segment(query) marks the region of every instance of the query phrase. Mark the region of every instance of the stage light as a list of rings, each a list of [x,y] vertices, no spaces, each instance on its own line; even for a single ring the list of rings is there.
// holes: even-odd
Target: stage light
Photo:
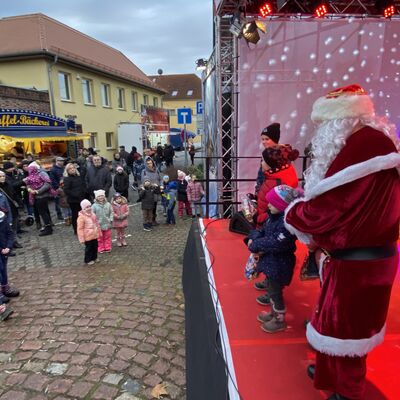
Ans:
[[[271,3],[269,3],[267,2],[259,8],[259,11],[262,17],[266,17],[268,15],[272,13],[273,9]]]
[[[229,31],[234,35],[239,38],[241,37],[243,28],[244,28],[245,23],[243,22],[242,21],[240,14],[241,13],[235,13],[237,14],[233,16],[231,21],[231,25]]]
[[[394,5],[387,6],[384,10],[383,14],[385,18],[389,18],[395,14],[396,13],[396,9]]]
[[[206,69],[207,67],[207,60],[206,60],[202,58],[201,59],[197,59],[196,62],[196,70],[201,71]]]
[[[253,20],[253,21],[246,23],[243,28],[242,34],[244,39],[249,43],[257,44],[260,39],[259,35],[258,30],[262,31],[264,33],[266,32],[266,28],[264,24],[260,21],[256,20]]]
[[[376,0],[375,2],[375,6],[378,12],[380,12],[385,18],[389,18],[396,14],[396,9],[395,2],[390,0]]]
[[[328,12],[328,7],[325,3],[321,3],[315,7],[314,13],[316,17],[321,18],[319,17],[324,17]]]

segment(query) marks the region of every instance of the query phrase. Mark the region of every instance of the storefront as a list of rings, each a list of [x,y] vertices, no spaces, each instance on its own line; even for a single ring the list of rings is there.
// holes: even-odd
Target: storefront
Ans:
[[[30,154],[46,163],[51,161],[57,156],[76,158],[79,147],[83,147],[83,140],[90,137],[73,131],[74,127],[73,122],[69,121],[47,114],[22,110],[0,109],[0,156],[2,161],[15,155],[14,147],[23,148],[23,156]]]

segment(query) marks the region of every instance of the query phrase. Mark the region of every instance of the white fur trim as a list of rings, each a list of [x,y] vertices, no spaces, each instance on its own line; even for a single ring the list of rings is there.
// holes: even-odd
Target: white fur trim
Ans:
[[[395,168],[399,169],[400,165],[400,153],[391,153],[383,156],[378,156],[360,163],[352,165],[344,169],[329,177],[322,180],[314,187],[306,193],[305,201],[312,199],[326,192],[335,188],[380,171]]]
[[[312,243],[312,235],[300,231],[291,225],[286,221],[286,218],[287,214],[292,207],[297,203],[305,201],[305,199],[303,198],[299,198],[297,199],[296,199],[292,202],[289,205],[286,209],[284,215],[284,224],[287,230],[291,233],[297,236],[298,239],[303,243],[307,245]]]
[[[331,98],[322,97],[316,100],[313,107],[311,118],[314,122],[319,122],[336,119],[357,118],[369,118],[375,116],[374,106],[371,98],[367,95],[345,95]]]
[[[309,342],[313,348],[321,353],[332,356],[351,357],[361,357],[367,354],[377,346],[383,342],[386,328],[386,324],[382,327],[381,331],[369,338],[359,339],[340,339],[328,336],[325,336],[316,331],[312,324],[308,322],[307,327],[306,335]]]

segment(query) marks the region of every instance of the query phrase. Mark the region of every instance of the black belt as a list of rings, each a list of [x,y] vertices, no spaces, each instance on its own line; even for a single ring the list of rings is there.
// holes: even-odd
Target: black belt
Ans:
[[[397,244],[391,244],[391,245],[372,247],[346,248],[348,249],[337,249],[330,251],[324,251],[327,255],[334,259],[347,260],[360,260],[358,261],[381,259],[391,257],[397,254]]]

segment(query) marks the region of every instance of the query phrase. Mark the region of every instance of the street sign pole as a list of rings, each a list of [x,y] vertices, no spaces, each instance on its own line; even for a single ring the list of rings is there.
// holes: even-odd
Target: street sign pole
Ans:
[[[187,138],[186,121],[186,115],[183,117],[185,118],[184,129],[184,140],[185,158],[185,168],[187,171],[188,163],[188,153]]]

